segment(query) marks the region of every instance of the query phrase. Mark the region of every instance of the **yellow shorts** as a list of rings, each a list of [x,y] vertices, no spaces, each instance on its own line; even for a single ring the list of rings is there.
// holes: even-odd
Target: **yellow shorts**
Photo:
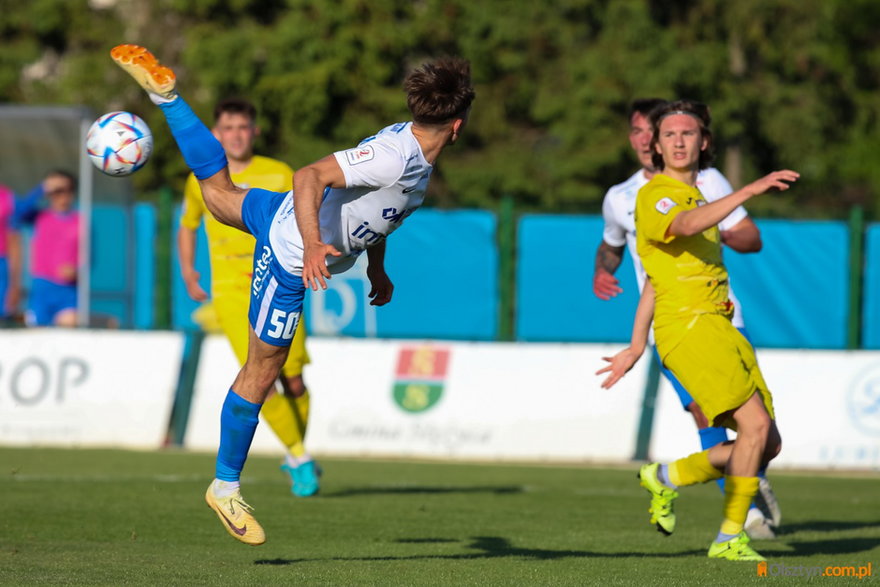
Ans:
[[[240,364],[243,365],[247,356],[247,350],[250,328],[248,318],[248,306],[250,299],[250,289],[232,291],[215,291],[212,303],[220,326],[229,341]],[[302,374],[303,366],[311,362],[305,347],[306,329],[302,316],[290,346],[288,357],[282,368],[282,373],[288,377]]]
[[[734,327],[729,319],[721,315],[707,314],[696,319],[681,342],[665,354],[661,340],[657,339],[657,348],[666,367],[674,374],[700,407],[711,425],[736,429],[735,422],[728,412],[742,406],[755,392],[759,394],[770,417],[775,419],[772,397],[758,365],[753,348],[746,338]]]

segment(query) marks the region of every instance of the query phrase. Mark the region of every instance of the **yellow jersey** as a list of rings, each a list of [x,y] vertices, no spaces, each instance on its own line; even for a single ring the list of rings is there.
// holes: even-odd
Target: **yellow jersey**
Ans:
[[[191,230],[197,230],[204,217],[210,254],[212,281],[212,294],[215,298],[218,292],[232,290],[249,289],[252,271],[255,240],[252,235],[221,223],[214,218],[207,209],[197,179],[191,173],[185,184],[183,209],[180,222],[182,226]],[[231,175],[232,181],[238,186],[246,189],[255,187],[278,192],[286,192],[292,189],[293,169],[283,162],[269,158],[255,155],[246,170]]]
[[[716,225],[699,234],[687,237],[667,236],[667,229],[678,214],[705,204],[705,200],[697,188],[662,174],[658,174],[638,192],[635,215],[637,251],[655,292],[654,332],[658,350],[662,357],[676,346],[685,336],[697,317],[706,314],[720,314],[730,319],[734,307],[728,297],[728,273],[723,263],[719,230]]]

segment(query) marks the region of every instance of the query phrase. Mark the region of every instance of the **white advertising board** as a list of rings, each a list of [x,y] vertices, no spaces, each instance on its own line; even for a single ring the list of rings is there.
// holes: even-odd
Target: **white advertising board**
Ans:
[[[31,330],[5,330],[0,333],[0,444],[28,446],[159,448],[164,442],[180,366],[183,339],[179,333],[161,332],[152,333],[87,330],[35,329]]]
[[[774,407],[783,443],[782,451],[770,467],[783,467],[880,469],[880,352],[860,351],[767,350],[758,352],[759,363],[774,399]],[[671,385],[664,380],[659,391],[650,453],[653,459],[668,461],[700,450],[694,420],[684,411]]]
[[[307,445],[315,454],[491,459],[577,461],[620,461],[632,458],[641,406],[647,360],[643,360],[612,391],[601,390],[594,372],[603,365],[601,357],[619,349],[619,345],[474,343],[423,341],[311,338],[307,344],[312,361],[304,373],[312,399]],[[204,342],[185,442],[186,448],[215,451],[219,437],[219,409],[238,368],[225,340],[211,336]],[[251,450],[281,454],[282,448],[265,423],[260,424]]]

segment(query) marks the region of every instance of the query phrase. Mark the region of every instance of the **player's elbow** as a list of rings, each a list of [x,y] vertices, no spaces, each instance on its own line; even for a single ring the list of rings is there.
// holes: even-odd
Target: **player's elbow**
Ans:
[[[674,219],[667,230],[668,235],[676,237],[686,237],[693,236],[706,230],[699,225],[686,213],[681,213]]]

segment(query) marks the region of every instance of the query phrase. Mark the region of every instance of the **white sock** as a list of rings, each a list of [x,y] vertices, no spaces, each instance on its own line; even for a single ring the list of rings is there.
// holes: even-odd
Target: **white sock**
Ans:
[[[213,483],[213,492],[215,496],[221,498],[230,496],[239,491],[241,482],[237,481],[232,482],[215,479]]]
[[[148,92],[148,96],[153,103],[158,106],[163,104],[172,102],[177,99],[178,95],[176,92],[169,98],[155,94],[151,92]]]
[[[285,458],[286,464],[291,467],[295,468],[305,463],[309,462],[313,460],[311,456],[305,453],[302,457],[295,457],[291,454],[287,454]]]

